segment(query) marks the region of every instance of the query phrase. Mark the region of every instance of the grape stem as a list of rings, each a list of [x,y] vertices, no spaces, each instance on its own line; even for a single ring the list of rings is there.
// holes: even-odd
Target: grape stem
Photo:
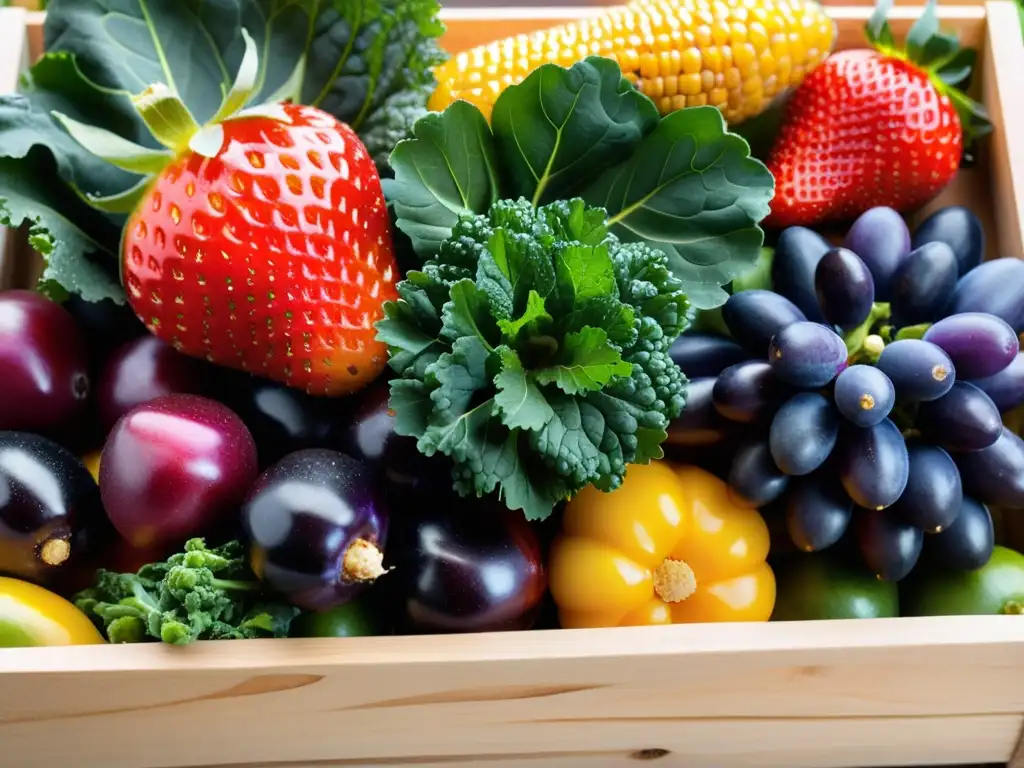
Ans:
[[[868,316],[862,324],[845,334],[844,339],[848,352],[848,356],[852,361],[860,352],[867,337],[872,334],[876,324],[884,322],[890,318],[891,312],[890,303],[876,302],[872,306]]]

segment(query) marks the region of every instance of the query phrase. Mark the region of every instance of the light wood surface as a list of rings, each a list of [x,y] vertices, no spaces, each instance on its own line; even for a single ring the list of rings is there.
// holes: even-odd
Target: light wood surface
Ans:
[[[1024,727],[1024,626],[1019,617],[945,618],[537,632],[481,635],[203,643],[183,650],[155,645],[0,651],[0,766],[102,768],[185,767],[322,768],[371,765],[486,766],[501,768],[656,765],[706,768],[937,765],[1008,762]],[[997,131],[978,168],[961,174],[931,207],[961,201],[984,217],[992,255],[1024,256],[1020,197],[1024,166],[1024,103],[1021,99],[1024,47],[1011,3],[941,7],[945,26],[957,29],[966,43],[982,47],[980,94],[997,122]],[[446,45],[453,50],[489,40],[496,26],[502,33],[541,26],[586,11],[557,9],[507,14],[448,9]],[[831,8],[839,26],[840,46],[858,45],[867,8]],[[894,28],[901,35],[920,10],[896,8]],[[0,85],[10,88],[14,72],[0,44]],[[41,39],[38,22],[28,30]]]
[[[26,12],[21,8],[0,8],[0,93],[10,93],[16,90],[20,73],[28,62],[28,55],[26,33]],[[14,252],[16,247],[15,238],[4,228],[0,226],[0,286],[11,284],[13,280]]]

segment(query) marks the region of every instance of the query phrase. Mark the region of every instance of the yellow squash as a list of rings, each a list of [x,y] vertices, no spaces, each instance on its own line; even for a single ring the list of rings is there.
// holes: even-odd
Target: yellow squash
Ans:
[[[95,644],[104,644],[105,640],[89,618],[70,602],[56,594],[34,584],[13,578],[0,577],[0,647],[57,646]]]
[[[769,532],[759,511],[739,507],[730,501],[725,483],[697,467],[657,463],[629,466],[623,486],[608,494],[588,486],[567,505],[560,535],[552,546],[549,564],[549,582],[563,628],[572,628],[704,622],[768,621],[775,603],[775,577],[768,563]]]
[[[521,34],[458,53],[434,71],[439,84],[428,106],[438,112],[460,99],[474,103],[489,119],[494,102],[505,87],[519,82],[544,62],[567,67],[591,54],[615,59],[627,78],[655,102],[662,114],[688,106],[711,105],[720,108],[730,125],[763,112],[775,96],[796,85],[829,54],[835,42],[836,26],[820,6],[811,0],[635,0],[627,5],[612,7],[603,14],[531,34]]]

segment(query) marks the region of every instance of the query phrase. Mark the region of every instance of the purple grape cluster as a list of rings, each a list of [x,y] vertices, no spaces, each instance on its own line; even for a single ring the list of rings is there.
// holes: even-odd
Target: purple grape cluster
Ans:
[[[729,334],[693,331],[679,338],[671,354],[691,380],[688,408],[672,426],[668,443],[711,455],[716,447],[729,456],[725,474],[734,500],[751,507],[780,506],[793,544],[808,553],[828,548],[850,533],[867,567],[883,580],[898,581],[910,573],[924,552],[949,568],[972,570],[987,563],[994,545],[993,521],[986,505],[1024,508],[1024,440],[1003,425],[1003,414],[1024,403],[1024,359],[1017,335],[1024,327],[1024,262],[1008,258],[981,263],[984,245],[981,225],[967,209],[953,206],[936,212],[911,235],[901,215],[888,208],[870,209],[854,222],[841,247],[834,247],[812,230],[793,226],[780,234],[771,266],[771,284],[736,291],[722,308],[721,319]]]

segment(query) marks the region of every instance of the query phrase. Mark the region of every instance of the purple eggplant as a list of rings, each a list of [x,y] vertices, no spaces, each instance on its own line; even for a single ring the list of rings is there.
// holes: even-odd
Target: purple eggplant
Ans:
[[[346,603],[385,572],[382,564],[388,525],[388,515],[369,468],[363,463],[343,453],[326,449],[306,449],[289,454],[261,474],[242,507],[242,524],[250,545],[250,559],[253,570],[264,583],[294,605],[305,610],[323,611]]]

